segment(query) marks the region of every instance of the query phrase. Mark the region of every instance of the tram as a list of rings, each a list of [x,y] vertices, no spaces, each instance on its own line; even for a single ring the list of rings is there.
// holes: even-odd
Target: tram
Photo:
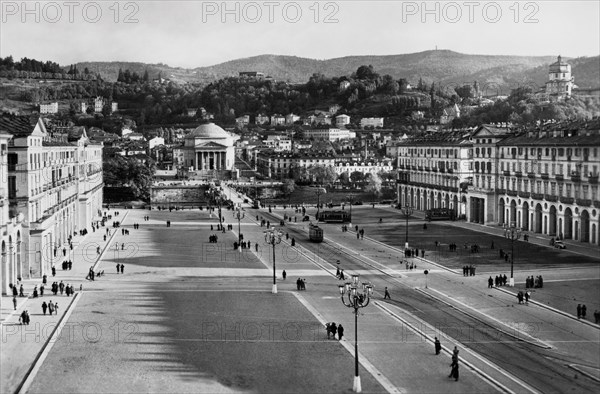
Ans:
[[[454,210],[447,208],[433,208],[435,209],[427,210],[425,214],[425,219],[429,221],[436,220],[455,220],[455,214]]]
[[[323,230],[318,226],[311,223],[309,225],[309,239],[311,242],[315,242],[319,243],[323,241]]]
[[[349,212],[344,210],[340,210],[336,211],[321,211],[318,216],[318,221],[329,223],[349,223],[351,220],[351,216]]]

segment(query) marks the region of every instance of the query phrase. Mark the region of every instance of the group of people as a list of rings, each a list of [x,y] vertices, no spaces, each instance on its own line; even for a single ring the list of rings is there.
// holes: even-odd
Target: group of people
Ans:
[[[362,229],[358,230],[358,226],[356,226],[357,231],[356,234],[357,239],[364,239],[364,229]]]
[[[124,264],[120,263],[122,264],[117,263],[116,266],[117,274],[121,273],[122,275],[124,272]]]
[[[342,324],[336,325],[335,321],[330,323],[326,323],[325,328],[326,326],[327,338],[328,339],[332,339],[330,338],[336,339],[336,333],[338,337],[338,341],[342,339],[344,334],[344,328]]]
[[[528,302],[530,298],[531,293],[528,291],[522,292],[524,291],[519,291],[516,296],[519,304],[524,304],[522,303],[528,304]]]
[[[59,308],[58,303],[54,303],[50,300],[47,304],[45,301],[41,304],[43,314],[46,315],[47,310],[49,313],[49,315],[52,315],[53,313],[58,314],[58,310]]]
[[[306,290],[306,279],[304,279],[298,278],[296,282],[297,282],[297,290]]]
[[[533,275],[531,277],[527,277],[526,280],[526,288],[542,288],[543,286],[543,279],[541,275],[538,276],[534,278]]]
[[[463,276],[475,276],[475,273],[476,267],[472,265],[466,265],[464,266],[463,267]]]
[[[235,243],[234,241],[234,250],[237,250],[239,246],[240,247],[243,249],[250,249],[251,247],[251,242],[249,241],[242,241],[242,242],[238,244],[237,240]],[[258,244],[255,245],[258,246]]]
[[[70,260],[66,260],[62,262],[62,270],[71,270],[73,262]]]
[[[418,248],[414,248],[410,249],[411,248],[405,248],[404,252],[404,256],[407,257],[419,257],[419,250]],[[425,251],[424,249],[421,249],[421,257],[424,257]]]
[[[494,279],[490,276],[488,280],[488,288],[504,286],[506,286],[508,279],[506,275],[506,274],[502,275],[497,275]]]
[[[345,280],[345,277],[343,269],[340,270],[339,267],[336,270],[336,278],[338,278],[340,280]]]
[[[412,262],[411,261],[410,265],[408,261],[405,261],[406,270],[412,270],[417,268],[417,267],[416,263]]]
[[[215,234],[209,236],[209,243],[217,243],[218,241],[218,236]]]

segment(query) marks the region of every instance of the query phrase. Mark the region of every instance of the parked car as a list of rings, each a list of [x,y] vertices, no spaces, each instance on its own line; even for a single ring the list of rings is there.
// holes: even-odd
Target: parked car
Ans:
[[[554,242],[554,247],[557,248],[562,249],[566,249],[566,246],[562,241],[558,240]]]

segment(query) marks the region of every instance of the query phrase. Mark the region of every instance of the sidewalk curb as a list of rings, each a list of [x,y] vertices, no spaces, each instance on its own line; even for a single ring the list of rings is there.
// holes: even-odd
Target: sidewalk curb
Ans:
[[[463,345],[458,341],[450,337],[453,342],[460,344],[469,353],[474,357],[485,362],[491,367],[523,388],[533,393],[537,393],[539,392],[527,384],[503,369],[499,367]],[[475,374],[480,376],[485,381],[492,386],[505,393],[516,394],[515,392],[480,369],[470,362],[463,359],[461,362],[471,369]],[[391,316],[404,324],[416,333],[426,339],[433,344],[434,342],[430,335],[421,331],[412,324],[391,310],[385,305],[378,301],[374,301],[375,306],[382,310]],[[407,314],[411,315],[413,319],[417,320],[424,326],[430,327],[432,326],[406,311],[403,311]],[[442,350],[448,355],[452,355],[452,351],[445,346],[442,346]]]
[[[359,352],[359,362],[366,371],[370,373],[379,384],[389,393],[406,393],[405,390],[397,387],[380,372],[364,355]],[[324,326],[327,322],[321,314],[301,295],[293,291],[291,292],[302,305]],[[338,342],[352,355],[354,355],[354,350],[351,344],[349,344],[347,340],[342,340]]]
[[[580,322],[587,325],[595,328],[600,329],[600,325],[591,322],[584,319],[579,319],[575,316],[563,311],[545,304],[539,302],[532,299],[530,299],[529,302],[546,309],[569,318]],[[516,293],[513,293],[508,290],[498,287],[494,287],[495,289],[510,295],[516,296]]]
[[[66,312],[62,315],[52,333],[40,350],[29,368],[22,381],[15,391],[15,394],[24,393],[26,392],[33,381],[36,375],[57,339],[58,336],[71,314],[74,306],[78,301],[82,292],[80,291],[75,294],[65,311]]]
[[[493,326],[483,320],[475,315],[462,309],[461,308],[460,312],[465,314],[484,324],[489,325],[493,328],[507,335],[516,339],[516,340],[525,342],[543,349],[550,349],[553,347],[540,340],[536,342],[532,340],[528,340],[511,333],[507,330],[502,328]],[[424,291],[423,289],[417,288],[414,289],[429,296],[453,308],[458,309],[455,306],[441,298]],[[443,295],[447,298],[454,299],[454,298],[437,290],[430,288],[431,290]],[[506,324],[490,316],[484,315],[488,318],[494,320],[503,325],[507,325]],[[520,334],[525,335],[534,339],[531,335],[518,331]],[[462,302],[455,300],[457,302],[464,305]],[[471,309],[474,309],[466,305],[464,306]]]
[[[95,263],[94,263],[92,268],[95,272],[97,267],[99,266],[103,259],[105,254],[117,233],[118,228],[114,228],[115,231],[112,233],[105,246],[99,255]],[[122,219],[118,221],[122,223],[125,220],[128,215],[129,211],[126,211]],[[103,227],[106,228],[108,227]]]

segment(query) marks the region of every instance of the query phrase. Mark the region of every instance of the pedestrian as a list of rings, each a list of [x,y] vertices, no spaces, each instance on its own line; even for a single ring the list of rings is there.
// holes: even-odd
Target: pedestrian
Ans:
[[[329,327],[330,330],[332,334],[333,338],[334,339],[335,339],[337,332],[337,327],[335,322],[332,322]]]
[[[493,288],[494,281],[492,277],[490,276],[488,280],[488,288]]]
[[[343,328],[342,324],[339,324],[337,329],[338,335],[338,339],[341,340],[342,340],[344,332],[344,326]]]
[[[46,315],[47,310],[48,306],[45,301],[44,301],[41,306],[42,308],[43,314]]]
[[[116,265],[117,274],[121,273],[120,272],[120,265],[118,262]]]
[[[120,267],[121,274],[125,273],[124,272],[124,264],[121,264]]]
[[[57,316],[58,312],[59,307],[57,301],[55,304],[54,302],[54,307],[55,313]]]
[[[531,292],[527,291],[525,293],[525,304],[528,305],[528,302],[530,298],[530,293]]]
[[[17,308],[17,300],[16,296],[13,296],[13,302],[14,310],[18,309]]]
[[[581,317],[582,309],[581,304],[578,304],[576,309],[577,311],[577,318],[579,319]]]
[[[586,318],[586,314],[587,310],[585,303],[583,306],[582,304],[581,311],[581,316],[584,320]]]
[[[391,297],[387,287],[385,287],[384,292],[384,299],[390,299],[391,301]]]
[[[286,271],[284,269],[282,273],[283,280],[285,280],[287,275]]]
[[[54,305],[51,300],[50,300],[48,304],[48,309],[49,315],[52,315],[54,311]]]
[[[457,352],[452,355],[451,371],[449,376],[450,378],[454,377],[457,382],[459,377],[458,365],[458,352]]]
[[[24,297],[24,289],[23,284],[21,284],[19,290],[19,295],[20,297]]]
[[[435,354],[438,355],[439,355],[442,347],[441,348],[441,344],[438,338],[436,337],[435,336],[434,346],[435,350]]]
[[[597,310],[595,310],[594,315],[595,323],[598,324],[600,323],[600,312]],[[12,300],[16,302],[16,298],[15,298]]]

